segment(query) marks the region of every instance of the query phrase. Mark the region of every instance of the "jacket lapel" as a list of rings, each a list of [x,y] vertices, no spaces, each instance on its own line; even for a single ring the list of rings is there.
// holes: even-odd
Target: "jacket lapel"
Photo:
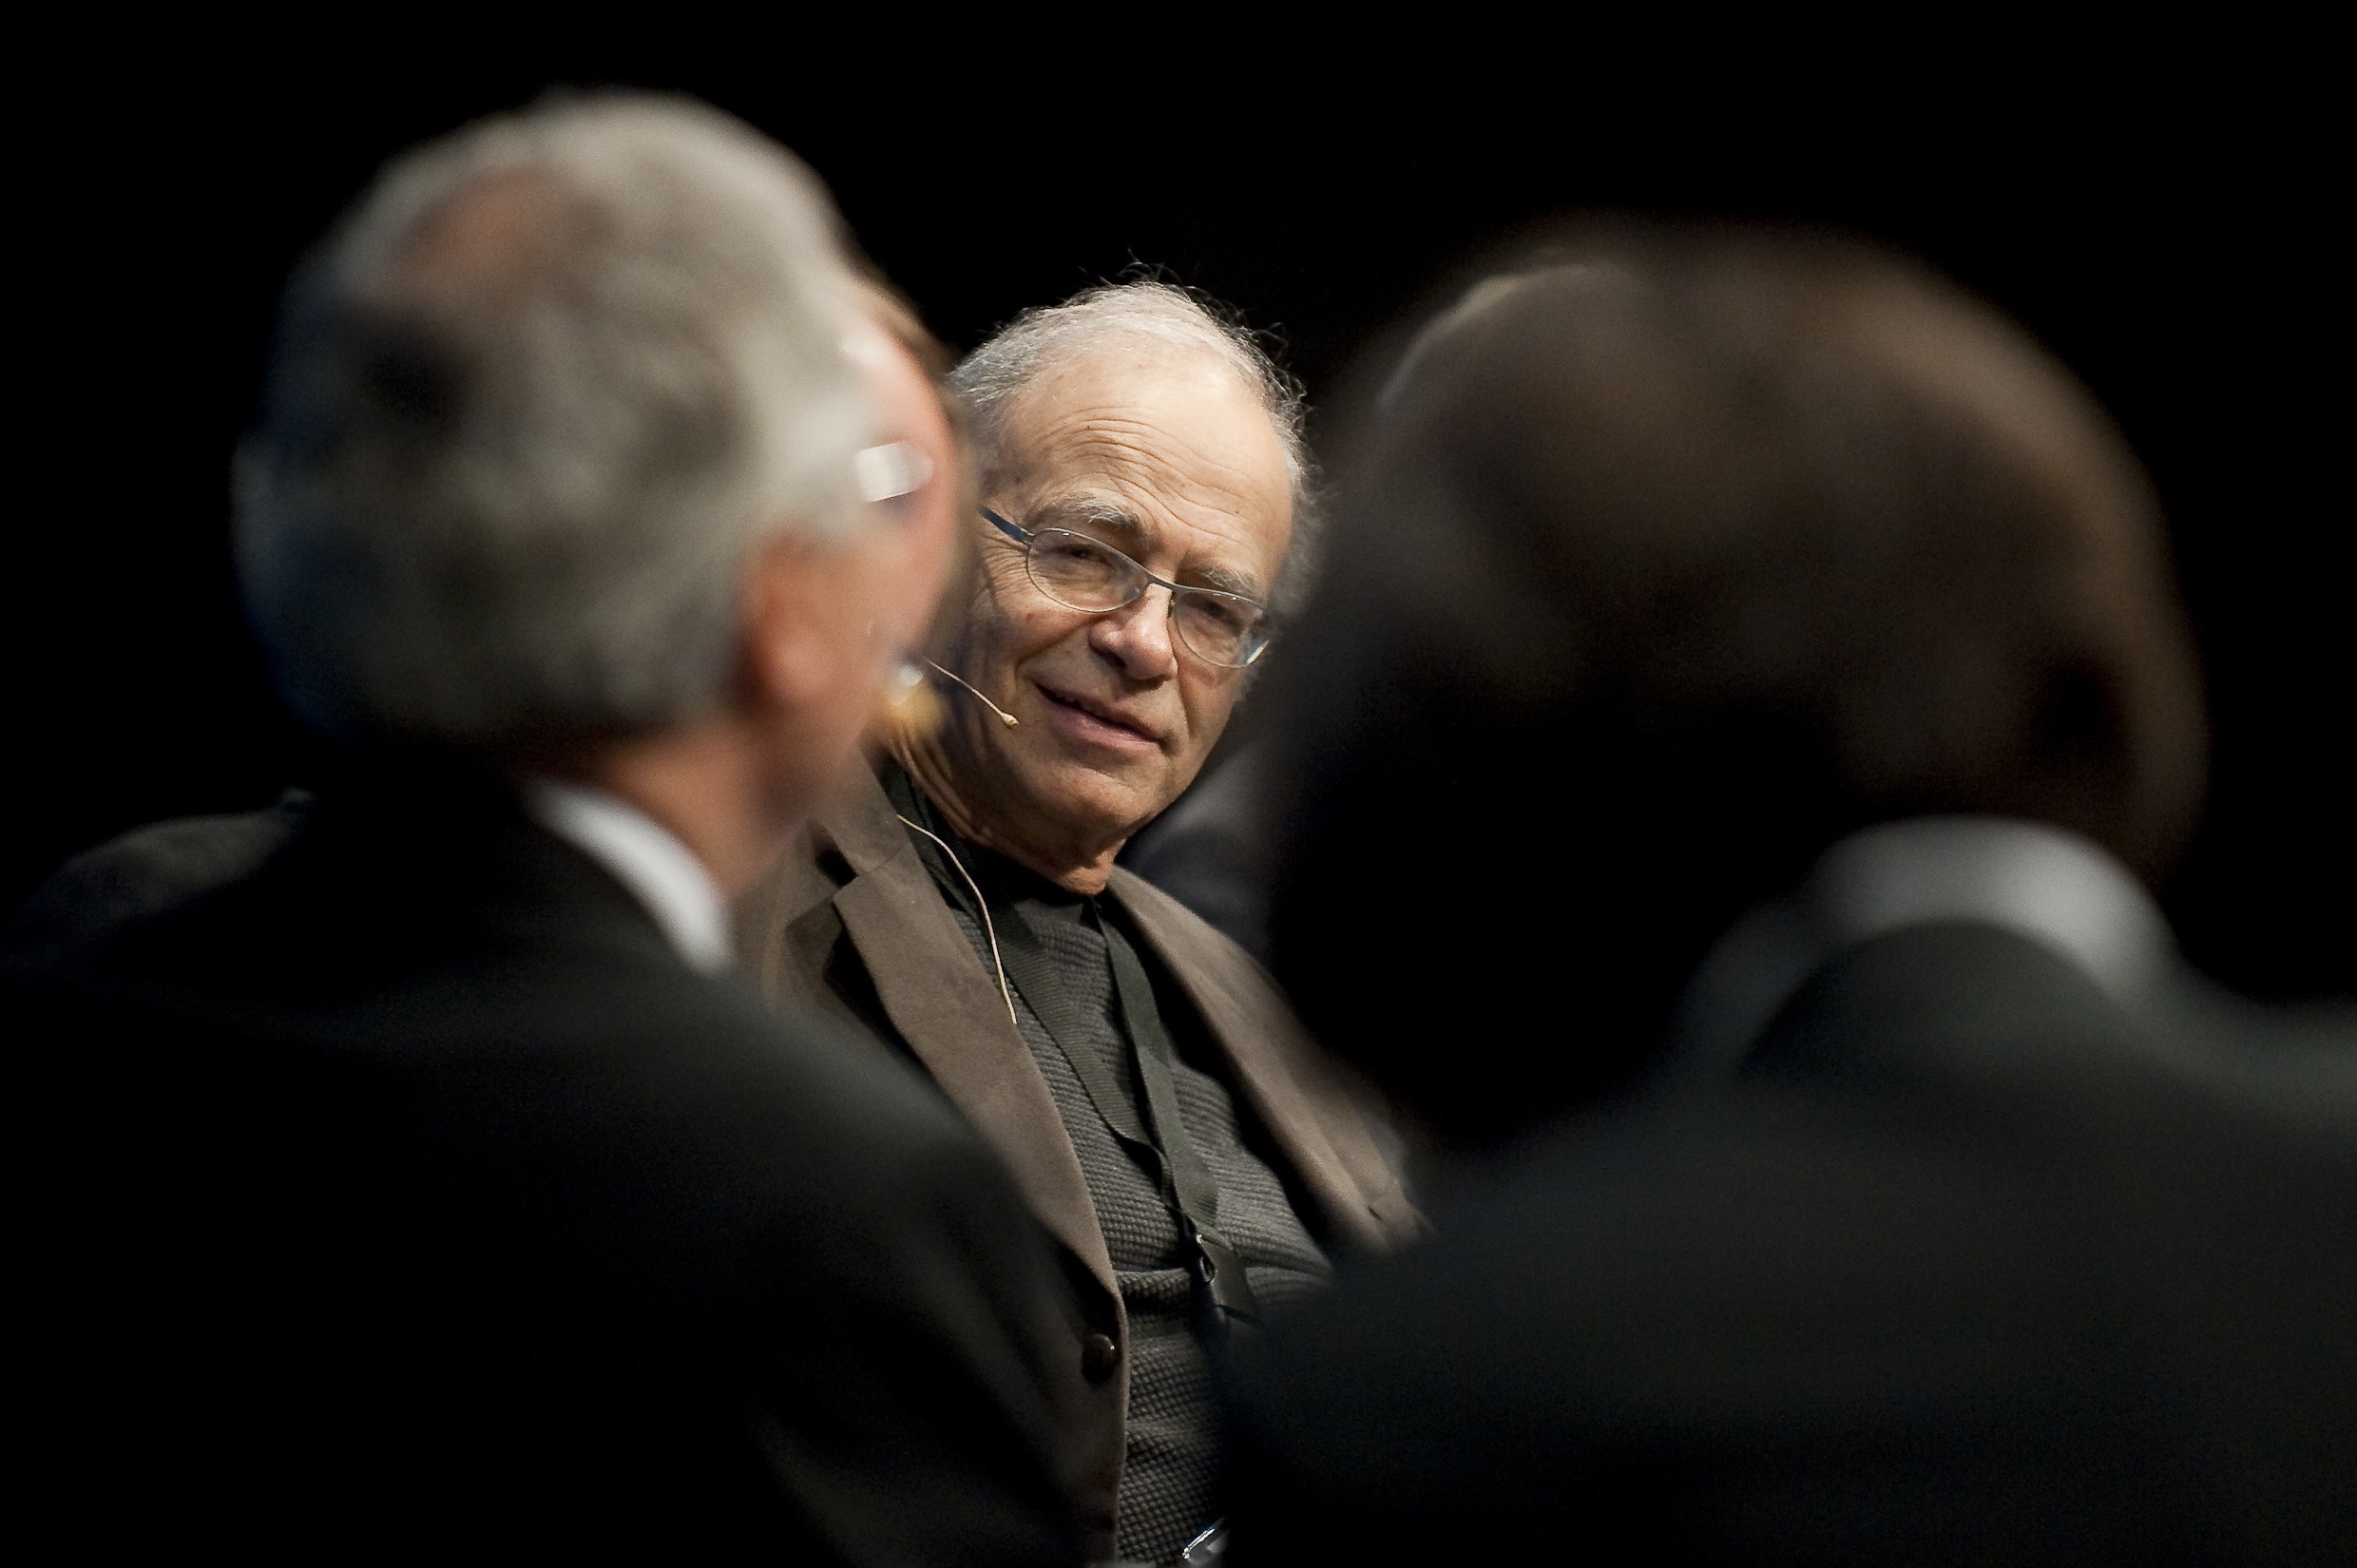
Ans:
[[[879,785],[866,778],[852,799],[819,818],[855,875],[834,894],[834,904],[894,1027],[945,1092],[992,1145],[1010,1171],[1038,1219],[1118,1297],[1113,1269],[1082,1169],[1047,1085],[1010,1017],[995,978],[979,963]]]
[[[1197,1006],[1247,1099],[1336,1230],[1363,1248],[1384,1251],[1422,1233],[1422,1223],[1346,1090],[1319,1062],[1317,1053],[1273,980],[1244,951],[1159,889],[1124,870],[1116,869],[1110,889]]]

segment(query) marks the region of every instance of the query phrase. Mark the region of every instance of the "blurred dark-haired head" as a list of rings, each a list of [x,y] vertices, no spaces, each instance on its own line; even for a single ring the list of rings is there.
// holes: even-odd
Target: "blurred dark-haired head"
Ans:
[[[1272,931],[1280,971],[1316,1029],[1448,1139],[1480,1142],[1640,1080],[1684,977],[1733,919],[1798,877],[1829,844],[1870,823],[1929,813],[1993,813],[2045,820],[2085,834],[2152,879],[2176,852],[2198,806],[2206,747],[2197,675],[2147,480],[2090,394],[2014,325],[1912,263],[1827,237],[1603,224],[1558,238],[1465,291],[1364,386],[1339,429],[1332,565],[1272,683],[1284,848]]]

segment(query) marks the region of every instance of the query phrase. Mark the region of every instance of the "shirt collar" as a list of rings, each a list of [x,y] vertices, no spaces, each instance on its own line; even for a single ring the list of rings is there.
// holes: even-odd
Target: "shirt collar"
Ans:
[[[725,904],[708,872],[687,847],[651,816],[610,793],[580,783],[543,776],[526,780],[522,793],[527,812],[540,826],[582,851],[621,882],[641,902],[680,959],[699,973],[715,974],[729,968],[733,956]]]
[[[1734,1072],[1773,1018],[1820,966],[1848,947],[1910,926],[1957,920],[1992,925],[2027,936],[2071,963],[2119,1003],[2134,1004],[2174,966],[2174,947],[2164,919],[2134,874],[2084,837],[2047,824],[1999,816],[1925,817],[1870,828],[1834,845],[1794,890],[1750,912],[1730,928],[1695,971],[1672,1017],[1663,1077],[1673,1084],[1719,1080]]]

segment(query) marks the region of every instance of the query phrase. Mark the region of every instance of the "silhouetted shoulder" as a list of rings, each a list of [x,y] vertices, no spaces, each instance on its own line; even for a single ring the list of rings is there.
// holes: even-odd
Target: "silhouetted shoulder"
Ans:
[[[272,807],[258,812],[171,819],[136,829],[70,859],[35,889],[0,934],[0,950],[54,955],[131,924],[165,912],[202,893],[228,885],[253,870],[292,837],[314,802],[309,793],[290,790]]]
[[[1137,875],[1181,903],[1265,964],[1270,959],[1267,934],[1268,868],[1273,853],[1258,794],[1260,773],[1256,757],[1247,752],[1199,780],[1124,851],[1122,863]]]
[[[538,1517],[572,1539],[661,1539],[689,1552],[756,1539],[826,1561],[1073,1560],[1078,1554],[1058,1435],[1065,1329],[1044,1238],[985,1145],[928,1082],[816,1023],[774,1012],[748,985],[690,971],[630,892],[586,857],[497,804],[423,815],[325,809],[247,874],[10,980],[11,1033],[52,1125],[62,1276],[75,1280],[67,1337],[105,1389],[211,1410],[209,1450],[168,1488],[179,1506],[226,1530],[261,1518],[256,1477],[307,1501],[267,1528],[340,1530],[401,1497],[422,1535],[466,1517],[507,1528]],[[86,1425],[105,1404],[77,1389],[65,1419]],[[125,1441],[113,1429],[87,1434],[94,1454]],[[171,1324],[144,1322],[168,1299]]]
[[[1273,1338],[1241,1385],[1238,1519],[1274,1560],[1295,1548],[1504,1550],[1551,1539],[1693,1561],[2074,1560],[2137,1543],[2149,1560],[2286,1560],[2266,1543],[2344,1540],[2352,1361],[2339,1328],[2357,1308],[2357,1266],[2332,1235],[2357,1205],[2357,1118],[2323,1112],[2327,1080],[2298,1115],[2156,1036],[2060,959],[2011,932],[1957,925],[1917,927],[1867,945],[1826,969],[1780,1015],[1745,1077],[1724,1088],[1599,1118],[1533,1144],[1437,1209],[1431,1244],[1373,1264]]]

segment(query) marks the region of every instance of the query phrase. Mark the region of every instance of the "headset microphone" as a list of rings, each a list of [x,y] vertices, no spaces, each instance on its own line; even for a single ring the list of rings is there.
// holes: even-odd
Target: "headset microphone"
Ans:
[[[1019,720],[1012,715],[1000,708],[977,689],[961,678],[930,660],[926,660],[926,664],[966,690],[1000,719],[1009,729],[1019,727]]]

